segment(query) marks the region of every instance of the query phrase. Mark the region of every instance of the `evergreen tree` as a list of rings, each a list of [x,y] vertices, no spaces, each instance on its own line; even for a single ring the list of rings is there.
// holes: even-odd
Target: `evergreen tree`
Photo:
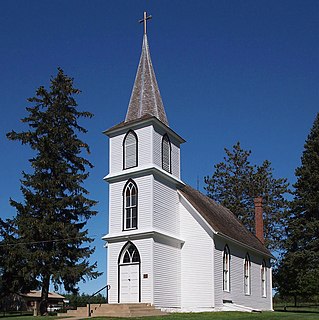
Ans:
[[[264,228],[265,244],[270,249],[275,250],[280,248],[280,241],[282,237],[283,222],[288,206],[288,202],[283,196],[289,192],[287,179],[281,178],[276,180],[273,176],[273,170],[269,161],[265,160],[261,166],[252,165],[249,160],[252,151],[243,150],[239,142],[234,145],[232,150],[225,148],[226,155],[223,162],[218,163],[214,166],[215,170],[212,176],[205,177],[207,195],[233,212],[252,233],[255,229],[254,208],[254,198],[260,195],[263,199],[263,208]]]
[[[89,147],[85,142],[81,141],[77,134],[82,134],[88,131],[77,122],[81,118],[92,118],[92,113],[76,111],[77,104],[74,97],[81,92],[73,87],[73,79],[65,75],[62,69],[58,69],[58,75],[52,79],[49,92],[42,85],[36,92],[36,96],[27,100],[34,105],[26,108],[29,114],[21,121],[28,124],[30,130],[18,133],[13,131],[6,135],[11,140],[17,140],[30,146],[35,152],[35,156],[29,160],[33,169],[32,173],[22,173],[21,188],[24,198],[24,204],[10,199],[12,206],[16,208],[18,214],[11,222],[16,231],[15,239],[20,243],[24,243],[22,257],[26,260],[28,272],[34,274],[39,282],[42,291],[40,309],[41,314],[46,313],[49,287],[51,282],[56,287],[63,284],[67,291],[77,292],[77,282],[86,277],[95,278],[100,274],[95,271],[96,264],[90,264],[88,259],[95,249],[88,245],[94,240],[88,236],[88,232],[85,228],[87,220],[97,213],[92,208],[97,202],[87,198],[88,191],[83,187],[83,183],[88,176],[87,168],[92,168],[92,164],[81,155],[83,151],[89,152]],[[9,249],[16,253],[17,246],[13,246]],[[18,266],[20,261],[15,261]]]
[[[32,273],[28,270],[26,253],[24,244],[17,241],[16,237],[16,231],[11,221],[4,221],[0,219],[0,295],[0,299],[8,296],[13,293],[19,292],[20,293],[25,293],[38,286],[37,280]]]
[[[291,204],[291,210],[287,226],[287,239],[285,243],[285,251],[277,273],[278,290],[283,295],[293,296],[297,301],[297,297],[307,297],[319,293],[319,112],[305,143],[303,154],[301,158],[301,166],[297,168],[295,172],[297,180],[294,186],[294,198]]]

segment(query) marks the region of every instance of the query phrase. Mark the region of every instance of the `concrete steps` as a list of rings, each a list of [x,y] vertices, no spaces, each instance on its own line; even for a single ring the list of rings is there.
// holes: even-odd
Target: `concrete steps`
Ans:
[[[91,317],[97,317],[101,316],[110,317],[132,317],[155,316],[159,316],[166,315],[166,313],[161,311],[162,310],[157,309],[149,304],[143,303],[134,303],[130,304],[90,304],[91,313]],[[84,318],[88,317],[88,304],[87,307],[80,307],[75,310],[68,310],[66,314],[58,314],[59,317],[69,317]]]

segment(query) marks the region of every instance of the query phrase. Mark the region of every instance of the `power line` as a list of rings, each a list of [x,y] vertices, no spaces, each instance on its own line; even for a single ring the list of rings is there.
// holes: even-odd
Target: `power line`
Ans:
[[[36,241],[22,242],[12,243],[0,244],[0,247],[11,246],[26,245],[35,244],[44,243],[61,242],[72,240],[74,240],[82,238],[83,237],[76,237],[72,238],[66,238],[60,239],[46,240]],[[91,235],[94,237],[96,237],[96,235]]]

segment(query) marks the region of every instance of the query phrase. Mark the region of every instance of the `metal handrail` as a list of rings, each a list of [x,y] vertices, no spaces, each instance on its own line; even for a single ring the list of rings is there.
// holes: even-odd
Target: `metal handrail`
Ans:
[[[105,286],[93,294],[88,298],[88,317],[91,317],[91,307],[90,309],[91,304],[90,301],[92,297],[93,297],[102,291],[102,290],[107,289],[106,303],[108,304],[108,291],[109,291],[111,287],[110,285],[107,285]]]

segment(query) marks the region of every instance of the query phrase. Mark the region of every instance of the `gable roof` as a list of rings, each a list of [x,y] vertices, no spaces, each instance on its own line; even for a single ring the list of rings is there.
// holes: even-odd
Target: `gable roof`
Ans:
[[[181,193],[198,212],[212,228],[218,234],[234,240],[242,244],[258,251],[268,256],[272,257],[270,252],[260,241],[254,234],[247,230],[245,226],[240,222],[230,210],[220,205],[210,198],[204,195],[200,192],[187,185],[180,189]]]
[[[168,126],[168,122],[164,108],[158,85],[156,79],[151,60],[148,43],[147,36],[145,33],[143,37],[142,51],[133,88],[127,112],[126,116],[125,121],[126,122],[138,119],[146,115],[154,116],[157,118],[167,126]]]

